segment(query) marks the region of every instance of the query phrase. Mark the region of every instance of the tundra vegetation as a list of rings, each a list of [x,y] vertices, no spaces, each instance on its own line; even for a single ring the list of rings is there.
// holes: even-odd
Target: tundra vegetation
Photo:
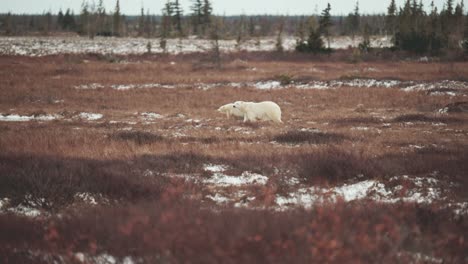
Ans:
[[[360,46],[324,52],[294,52],[296,41],[287,49],[286,36],[291,33],[291,17],[282,17],[276,28],[270,51],[224,51],[223,40],[233,28],[241,46],[247,44],[246,33],[258,40],[267,34],[271,17],[222,18],[211,15],[210,1],[194,1],[194,8],[200,16],[187,17],[169,1],[163,17],[158,28],[166,30],[161,39],[165,45],[177,42],[193,30],[209,39],[207,52],[170,52],[170,46],[159,49],[155,43],[147,53],[147,13],[141,21],[142,53],[73,52],[41,53],[47,42],[55,39],[55,16],[50,16],[49,37],[40,44],[12,45],[14,37],[0,39],[0,263],[179,263],[188,261],[200,263],[310,263],[463,263],[467,261],[468,189],[468,65],[461,45],[452,47],[455,32],[446,47],[434,53],[403,48],[403,43],[396,49]],[[274,101],[281,107],[283,125],[264,121],[243,123],[241,118],[228,118],[216,109],[234,101]],[[120,36],[119,40],[107,39],[101,43],[127,42],[135,46],[135,38],[124,38],[133,34],[131,18],[121,15],[118,3],[112,15],[100,8],[101,0],[95,8],[103,17],[88,11],[88,18],[107,30],[98,30],[91,43],[100,43],[103,33]],[[334,16],[328,20],[302,19],[303,43],[329,43],[333,47],[339,25]],[[362,16],[357,5],[350,17],[349,37],[361,38],[360,23],[368,21],[367,31],[372,44],[377,16]],[[22,34],[26,32],[16,15],[5,15],[8,34]],[[67,31],[75,31],[83,19],[67,11]],[[393,8],[394,20],[383,17],[384,25],[400,19],[402,9]],[[386,30],[404,41],[406,35],[396,26]],[[32,53],[19,54],[6,52],[25,47]],[[308,37],[309,23],[317,29]],[[275,43],[282,43],[283,50],[275,49]],[[417,21],[425,21],[427,14],[422,14]],[[198,27],[189,30],[189,23],[195,23]],[[330,25],[328,32],[317,28]],[[30,26],[39,26],[35,17]],[[231,28],[226,24],[239,23]]]

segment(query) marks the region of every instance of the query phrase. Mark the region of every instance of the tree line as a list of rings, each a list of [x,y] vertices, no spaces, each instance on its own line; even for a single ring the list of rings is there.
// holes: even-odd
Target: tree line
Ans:
[[[212,38],[215,30],[217,38],[234,39],[240,44],[246,40],[276,35],[278,51],[282,49],[282,34],[293,35],[298,39],[296,50],[304,52],[330,52],[330,36],[361,36],[362,42],[360,46],[363,50],[369,50],[369,35],[392,35],[394,49],[422,53],[438,54],[444,51],[468,46],[468,21],[463,0],[457,3],[453,0],[447,0],[442,9],[438,10],[432,1],[429,7],[424,6],[422,0],[408,0],[399,8],[394,0],[390,0],[386,14],[360,14],[358,2],[347,16],[331,16],[332,5],[327,4],[321,13],[308,16],[273,16],[267,15],[245,16],[221,16],[212,14],[213,7],[210,0],[193,0],[189,10],[183,10],[178,0],[167,0],[162,10],[156,14],[142,8],[139,16],[126,16],[121,13],[119,0],[116,0],[113,10],[106,10],[101,0],[97,4],[84,0],[78,15],[69,9],[57,13],[45,12],[40,15],[20,15],[8,13],[0,15],[0,35],[19,35],[33,33],[47,35],[65,32],[74,32],[90,38],[97,36],[168,38],[184,37],[194,35],[201,37]]]

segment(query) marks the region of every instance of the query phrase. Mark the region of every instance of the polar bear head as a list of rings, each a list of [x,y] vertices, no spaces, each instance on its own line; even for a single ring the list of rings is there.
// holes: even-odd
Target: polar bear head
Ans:
[[[222,106],[217,109],[218,112],[224,113],[228,112],[232,107],[233,109],[233,104],[231,103],[229,104],[227,104]]]

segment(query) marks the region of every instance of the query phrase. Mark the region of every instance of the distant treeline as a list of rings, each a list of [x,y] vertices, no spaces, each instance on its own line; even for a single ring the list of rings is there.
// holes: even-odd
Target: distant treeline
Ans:
[[[194,35],[205,38],[235,39],[240,42],[249,39],[270,36],[278,36],[279,43],[283,34],[297,36],[299,51],[316,51],[325,50],[319,39],[334,36],[363,36],[367,38],[371,35],[393,35],[394,48],[420,53],[431,53],[436,54],[442,51],[468,47],[468,22],[463,1],[456,3],[452,0],[447,0],[440,12],[432,1],[430,7],[424,7],[422,1],[408,0],[400,8],[395,4],[395,0],[389,0],[387,14],[360,15],[358,1],[355,7],[347,16],[331,16],[330,12],[332,8],[329,4],[321,13],[309,16],[285,16],[259,15],[221,16],[212,14],[212,3],[208,0],[193,0],[190,10],[183,11],[178,0],[168,0],[160,13],[156,14],[142,8],[140,16],[126,16],[121,13],[119,0],[112,11],[106,11],[102,0],[96,4],[83,1],[80,12],[76,14],[69,9],[60,11],[56,14],[48,12],[38,15],[0,14],[0,34],[8,36],[27,35],[31,34],[50,35],[65,32],[70,32],[91,38],[99,36],[162,38],[173,38]],[[314,50],[314,45],[318,45],[318,50]],[[364,39],[363,48],[367,47]]]

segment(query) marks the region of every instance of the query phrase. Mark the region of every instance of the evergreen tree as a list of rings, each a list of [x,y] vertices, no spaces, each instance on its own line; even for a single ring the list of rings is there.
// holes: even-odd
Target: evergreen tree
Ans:
[[[203,8],[203,12],[204,24],[210,24],[211,17],[212,11],[212,6],[209,0],[204,0]]]
[[[144,23],[144,30],[143,30],[146,37],[148,38],[152,37],[152,32],[151,28],[152,24],[152,17],[151,17],[149,9],[148,8]]]
[[[48,35],[52,28],[52,15],[50,11],[48,11],[44,16],[44,23],[43,28],[44,34]]]
[[[80,21],[80,34],[87,34],[88,30],[89,18],[89,12],[88,7],[89,9],[88,3],[85,1],[83,1],[81,6]]]
[[[179,36],[181,36],[183,35],[182,22],[183,11],[181,6],[179,2],[179,0],[175,0],[175,2],[173,2],[173,9],[174,13],[173,14],[173,20],[177,31]]]
[[[463,37],[464,21],[464,5],[462,0],[461,2],[456,5],[454,13],[454,19],[455,29],[454,29],[458,39]]]
[[[108,29],[106,29],[106,17],[107,17],[105,8],[103,2],[103,0],[99,0],[97,8],[97,23],[96,21],[97,27],[97,34],[100,35],[108,35]]]
[[[254,17],[250,16],[249,18],[248,29],[250,38],[251,37],[255,37],[256,35],[256,30],[255,28],[256,26]]]
[[[66,30],[76,30],[76,26],[75,17],[73,13],[72,14],[69,8],[66,11],[66,12],[63,19],[63,28]]]
[[[359,4],[359,3],[357,0],[355,7],[354,12],[348,15],[347,23],[349,26],[352,37],[354,40],[355,35],[359,30],[360,23]]]
[[[284,51],[283,42],[282,36],[284,28],[284,19],[281,19],[278,30],[277,38],[275,46],[275,50],[278,52],[282,52]]]
[[[204,35],[207,29],[210,25],[211,24],[212,6],[209,0],[204,0],[203,5],[203,7],[202,18],[203,16],[202,29]]]
[[[121,32],[121,21],[122,19],[120,11],[120,5],[119,0],[117,0],[113,16],[113,35],[116,36],[120,36]]]
[[[301,52],[310,52],[315,54],[320,53],[327,51],[324,47],[324,43],[318,30],[311,28],[309,34],[307,41],[302,43],[298,43],[296,46],[296,51]]]
[[[330,11],[331,11],[331,7],[330,3],[328,3],[326,8],[322,11],[319,22],[319,32],[324,35],[327,39],[328,45],[329,50],[330,48],[330,28],[332,24],[331,20],[331,16]]]
[[[397,9],[396,5],[395,0],[391,0],[391,2],[387,10],[387,14],[385,22],[387,32],[388,32],[392,35],[396,34],[395,33],[396,27],[396,22],[397,16],[396,18],[397,13]]]
[[[192,20],[193,30],[194,34],[199,35],[200,31],[200,27],[203,23],[203,5],[202,0],[194,0],[193,4],[191,8],[192,12]]]
[[[90,6],[89,4],[89,12],[88,27],[87,25],[88,31],[88,37],[93,40],[97,33],[98,15],[97,8],[94,1],[93,0]]]
[[[140,16],[138,20],[138,36],[142,37],[144,33],[145,19],[144,9],[145,8],[141,7],[141,11]]]
[[[8,35],[12,35],[13,33],[13,25],[12,16],[11,12],[8,12],[5,18],[4,26],[5,30],[5,34]]]
[[[464,51],[467,56],[468,54],[468,18],[467,20],[465,16],[464,26],[464,30],[462,46]]]
[[[364,26],[363,33],[363,40],[359,45],[359,50],[364,53],[368,53],[371,48],[370,37],[370,27],[368,23],[367,22]]]
[[[446,5],[446,14],[451,16],[451,14],[452,16],[454,12],[453,5],[454,5],[453,0],[447,0]]]
[[[162,41],[167,38],[170,34],[172,30],[172,25],[173,7],[171,1],[167,1],[162,11],[162,20],[161,33],[160,33]],[[163,50],[165,49],[164,47]]]
[[[64,28],[64,15],[61,9],[60,9],[57,16],[57,25],[60,30],[63,30]]]

